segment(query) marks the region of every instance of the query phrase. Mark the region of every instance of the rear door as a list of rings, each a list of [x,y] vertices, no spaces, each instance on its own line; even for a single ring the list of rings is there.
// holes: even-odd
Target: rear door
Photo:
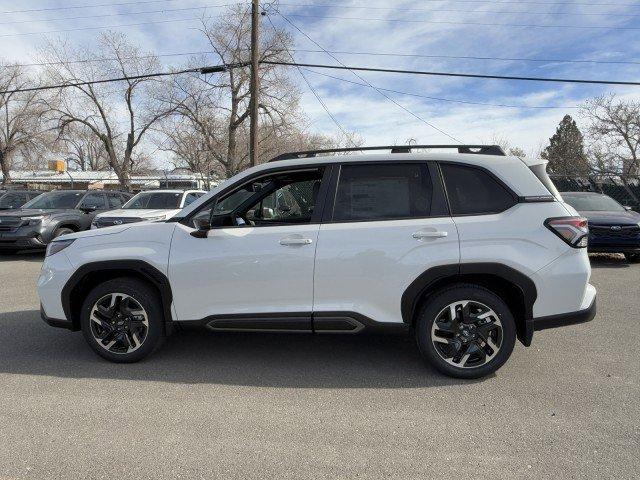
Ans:
[[[333,202],[326,210],[326,217],[320,229],[316,254],[314,281],[314,327],[317,331],[341,329],[338,318],[349,318],[354,313],[378,322],[402,323],[401,306],[402,294],[412,282],[426,270],[438,265],[457,265],[459,261],[459,247],[457,230],[449,214],[439,174],[435,165],[424,162],[393,162],[384,163],[367,163],[357,162],[342,165],[333,185]]]

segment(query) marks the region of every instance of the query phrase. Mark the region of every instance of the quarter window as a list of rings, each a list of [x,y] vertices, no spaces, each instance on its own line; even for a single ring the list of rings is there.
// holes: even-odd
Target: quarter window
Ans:
[[[386,165],[348,165],[342,166],[336,194],[336,199],[333,214],[333,221],[367,221],[427,217],[431,215],[431,203],[433,192],[433,188],[427,165],[423,164],[400,164],[395,163]]]
[[[477,215],[499,213],[508,209],[516,203],[514,196],[502,185],[486,172],[481,169],[464,165],[442,164],[441,167],[452,213],[454,215]]]

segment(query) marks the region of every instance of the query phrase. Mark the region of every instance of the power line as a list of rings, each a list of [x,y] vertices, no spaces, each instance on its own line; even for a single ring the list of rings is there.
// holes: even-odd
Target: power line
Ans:
[[[640,61],[619,61],[595,60],[587,59],[583,60],[565,59],[553,59],[510,57],[467,56],[443,55],[411,54],[376,52],[362,52],[331,50],[330,52],[336,54],[352,55],[402,57],[417,58],[444,59],[454,59],[492,61],[515,61],[545,63],[566,63],[589,64],[619,64],[640,65]],[[309,50],[296,49],[297,52],[319,53],[323,53],[322,50],[307,49]]]
[[[180,0],[146,0],[142,1],[115,2],[89,5],[84,4],[80,5],[68,5],[60,7],[48,7],[6,11],[0,11],[0,14],[34,13],[38,12],[83,9],[118,6],[125,6],[138,5],[162,3],[174,2]]]
[[[192,73],[208,74],[224,72],[233,68],[241,68],[247,66],[248,62],[243,63],[229,64],[185,69],[177,71],[155,72],[146,74],[126,76],[86,81],[71,82],[67,83],[15,89],[10,90],[0,91],[0,95],[16,93],[39,91],[76,87],[124,81],[163,77]]]
[[[387,92],[427,99],[437,101],[482,106],[521,109],[577,109],[577,106],[537,106],[506,104],[501,104],[482,102],[459,100],[447,98],[430,96],[414,93],[379,87],[382,90]],[[303,69],[314,74],[356,85],[367,87],[366,84],[331,75],[306,68]]]
[[[547,59],[537,58],[505,57],[471,56],[441,55],[415,54],[409,54],[386,52],[370,52],[356,51],[326,50],[330,53],[335,54],[361,56],[373,56],[392,57],[413,58],[446,59],[478,60],[485,61],[507,61],[512,62],[516,61],[540,63],[558,63],[581,64],[609,64],[640,65],[640,61],[615,61],[584,59],[586,60],[563,59],[551,58]],[[29,63],[18,64],[13,62],[12,65],[22,67],[46,66],[57,65],[64,63],[76,64],[104,62],[118,60],[115,56],[89,59],[77,60],[66,62],[51,62]],[[197,51],[189,52],[164,53],[139,57],[144,59],[158,57],[158,58],[216,54],[212,51]],[[291,52],[312,53],[326,53],[321,49],[290,49]]]
[[[364,17],[349,17],[325,15],[291,14],[287,14],[292,17],[307,18],[314,18],[338,20],[372,21],[398,23],[418,23],[444,25],[487,26],[519,27],[528,28],[554,28],[577,29],[597,29],[620,30],[640,30],[640,27],[601,26],[583,25],[560,25],[538,24],[526,24],[506,23],[484,22],[462,21],[410,19],[382,18]]]
[[[544,5],[563,6],[567,6],[567,1],[529,1],[521,0],[523,1],[500,0],[448,0],[452,3],[491,4],[520,5]],[[626,7],[640,7],[640,4],[634,3],[604,3],[572,2],[570,6],[590,6],[588,7],[599,6]],[[425,2],[434,2],[441,3],[443,0],[422,0]]]
[[[140,11],[136,12],[123,12],[95,15],[90,15],[69,17],[65,17],[49,19],[35,19],[1,22],[0,25],[6,25],[43,22],[50,23],[62,21],[101,18],[123,16],[139,15],[174,12],[200,10],[205,10],[209,8],[221,8],[230,6],[235,4],[223,4],[221,5],[206,5],[195,7],[175,8]]]
[[[324,110],[329,117],[345,137],[346,140],[349,140],[349,136],[346,131],[337,119],[331,112],[320,96],[313,87],[300,67],[296,67],[299,73],[310,90]],[[285,45],[285,49],[284,49],[293,62],[295,62],[295,58],[289,49]],[[270,17],[267,14],[267,18],[273,30],[277,35],[277,30]]]
[[[438,8],[434,9],[417,8],[397,7],[359,6],[352,5],[332,4],[307,4],[285,3],[278,3],[278,7],[294,7],[317,8],[365,9],[367,10],[390,11],[413,12],[438,13],[460,13],[483,14],[528,15],[553,16],[600,16],[623,17],[640,17],[640,14],[617,13],[579,12],[542,12],[520,11],[508,11],[486,10],[471,11],[467,9],[442,9]],[[484,3],[493,3],[491,2],[481,2]]]
[[[202,20],[197,17],[190,17],[192,18],[173,19],[153,21],[135,23],[103,26],[82,27],[66,29],[32,32],[25,32],[6,34],[0,34],[0,37],[5,37],[22,36],[71,32],[77,31],[98,30],[103,30],[113,28],[120,28],[127,27],[169,23]]]
[[[341,65],[342,66],[301,63],[292,64],[287,62],[264,61],[265,64],[270,64],[288,66],[295,66],[356,71],[363,71],[385,73],[394,73],[435,76],[473,78],[506,80],[529,81],[545,82],[568,83],[586,84],[640,86],[640,82],[625,81],[605,80],[572,79],[562,78],[538,77],[511,76],[503,75],[490,75],[466,73],[439,72],[410,70],[369,67],[360,67]]]
[[[350,70],[352,74],[358,78],[385,98],[403,110],[430,127],[457,142],[462,143],[461,141],[423,118],[395,100],[373,85],[364,78],[355,72],[354,70],[347,67],[336,57],[325,49],[317,42],[313,39],[272,5],[271,4],[272,9],[282,18],[315,45],[326,53],[338,63],[341,65],[341,69]],[[308,66],[306,65],[298,64],[301,66]]]

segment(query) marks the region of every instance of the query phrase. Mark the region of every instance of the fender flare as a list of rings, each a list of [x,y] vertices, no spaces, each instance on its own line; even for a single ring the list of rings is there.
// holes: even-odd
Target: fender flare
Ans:
[[[171,287],[167,276],[155,267],[143,260],[114,260],[106,261],[90,262],[79,267],[69,279],[61,291],[61,299],[62,305],[66,318],[74,322],[74,330],[79,329],[79,318],[75,318],[75,313],[72,307],[73,301],[73,296],[78,287],[82,287],[82,282],[88,275],[103,272],[115,271],[132,272],[137,276],[141,277],[148,281],[157,288],[160,293],[165,322],[165,327],[168,329],[173,320],[171,315],[172,293]]]
[[[524,345],[529,346],[533,335],[533,306],[537,298],[537,290],[534,282],[526,275],[506,265],[499,263],[460,263],[433,267],[425,271],[412,282],[405,290],[401,299],[401,313],[403,322],[411,324],[413,320],[420,301],[425,293],[433,288],[438,288],[438,284],[446,284],[449,279],[458,279],[462,282],[467,278],[476,275],[487,275],[499,278],[517,287],[521,293],[524,300],[524,307],[523,330],[519,336]]]

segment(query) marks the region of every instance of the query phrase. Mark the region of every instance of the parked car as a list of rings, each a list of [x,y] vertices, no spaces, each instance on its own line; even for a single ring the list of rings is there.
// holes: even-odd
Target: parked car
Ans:
[[[589,227],[589,252],[600,253],[623,253],[629,262],[640,262],[640,213],[632,211],[630,207],[625,207],[607,195],[591,192],[563,192],[562,196],[566,202],[576,209],[582,215],[588,219]]]
[[[42,191],[28,190],[9,190],[0,192],[0,210],[10,210],[20,208],[28,201],[43,193]]]
[[[90,228],[100,228],[143,221],[160,221],[170,218],[207,192],[200,190],[156,190],[150,191],[140,192],[132,198],[120,209],[98,214],[94,219]]]
[[[63,235],[89,229],[93,218],[98,212],[120,207],[131,198],[131,194],[119,192],[94,190],[57,190],[41,194],[23,205],[20,209],[0,212],[0,251],[15,251],[31,249],[44,249],[49,242]]]
[[[237,174],[165,222],[146,222],[71,234],[50,243],[38,283],[43,319],[52,326],[82,331],[93,351],[113,362],[136,362],[153,352],[176,325],[203,327],[213,331],[340,333],[352,334],[363,331],[413,331],[421,354],[437,370],[454,377],[477,378],[494,372],[510,357],[516,338],[529,347],[534,331],[588,321],[595,316],[596,289],[588,283],[591,271],[586,248],[587,221],[562,200],[545,171],[546,161],[506,156],[499,147],[454,146],[458,153],[407,153],[412,147],[393,147],[392,154],[315,156],[328,151],[294,153]]]

